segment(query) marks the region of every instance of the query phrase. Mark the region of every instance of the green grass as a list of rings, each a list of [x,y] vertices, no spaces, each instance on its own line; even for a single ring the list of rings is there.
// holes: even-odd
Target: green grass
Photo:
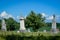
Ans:
[[[0,31],[0,35],[4,36],[9,35],[17,35],[28,36],[32,36],[30,35],[35,36],[39,36],[40,33],[40,35],[49,36],[53,36],[53,34],[49,32],[24,32],[26,33],[19,32],[19,33],[15,31],[9,31],[3,32],[5,31]]]
[[[41,31],[45,30],[50,31],[51,29],[51,27],[42,27],[38,30]]]
[[[60,40],[60,32],[56,34],[53,34],[49,32],[26,32],[22,33],[22,32],[17,33],[16,31],[0,31],[0,40],[12,40],[10,39],[15,40],[54,40],[54,39],[58,40],[56,39]]]

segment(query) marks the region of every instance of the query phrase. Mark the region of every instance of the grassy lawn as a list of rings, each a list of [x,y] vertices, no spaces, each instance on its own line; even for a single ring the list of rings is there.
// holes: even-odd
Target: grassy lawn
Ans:
[[[49,32],[26,32],[22,33],[24,32],[19,32],[19,33],[16,31],[9,31],[3,32],[5,31],[0,31],[0,35],[6,36],[7,35],[19,35],[28,36],[32,36],[30,35],[35,36],[43,35],[46,36],[53,36],[53,34]],[[58,34],[59,34],[59,33],[58,32]],[[57,34],[56,33],[56,35],[57,35]]]
[[[0,40],[51,40],[55,39],[58,40],[56,39],[60,40],[60,32],[56,34],[53,34],[49,32],[23,32],[25,33],[19,32],[19,33],[15,31],[9,31],[3,32],[5,31],[0,31]]]
[[[50,31],[51,29],[51,27],[42,27],[38,30],[41,31],[45,30]]]

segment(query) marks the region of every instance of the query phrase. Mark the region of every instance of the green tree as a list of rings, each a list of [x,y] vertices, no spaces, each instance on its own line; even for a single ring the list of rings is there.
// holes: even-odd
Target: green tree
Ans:
[[[13,18],[8,18],[10,19],[6,19],[6,22],[7,30],[13,31],[11,30],[17,30],[19,27],[19,23],[14,20]]]
[[[26,28],[32,27],[34,31],[36,31],[41,27],[45,26],[46,25],[44,21],[45,20],[44,16],[43,18],[41,14],[36,14],[35,12],[31,11],[31,13],[26,17],[25,22]]]

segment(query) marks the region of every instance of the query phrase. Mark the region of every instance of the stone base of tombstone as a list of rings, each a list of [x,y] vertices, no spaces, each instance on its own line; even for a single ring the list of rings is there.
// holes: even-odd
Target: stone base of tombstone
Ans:
[[[7,31],[3,29],[2,29],[1,31]]]
[[[6,27],[5,29],[3,28],[0,30],[5,31],[6,31]]]
[[[54,33],[58,33],[59,31],[59,29],[51,29],[51,32]]]
[[[20,30],[20,32],[28,32],[25,30]]]
[[[52,32],[56,32],[57,30],[56,29],[52,29]]]

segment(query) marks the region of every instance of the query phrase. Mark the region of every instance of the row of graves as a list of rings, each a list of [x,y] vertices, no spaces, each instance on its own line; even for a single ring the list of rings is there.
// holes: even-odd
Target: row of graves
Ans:
[[[18,31],[16,32],[31,32],[30,29],[26,30],[25,26],[24,19],[23,17],[20,17],[20,27]],[[51,32],[56,33],[58,33],[58,30],[56,26],[56,18],[54,14],[53,16],[52,23]],[[6,24],[4,19],[2,19],[2,25],[1,30],[3,31],[7,31]],[[47,32],[45,29],[43,32]]]

